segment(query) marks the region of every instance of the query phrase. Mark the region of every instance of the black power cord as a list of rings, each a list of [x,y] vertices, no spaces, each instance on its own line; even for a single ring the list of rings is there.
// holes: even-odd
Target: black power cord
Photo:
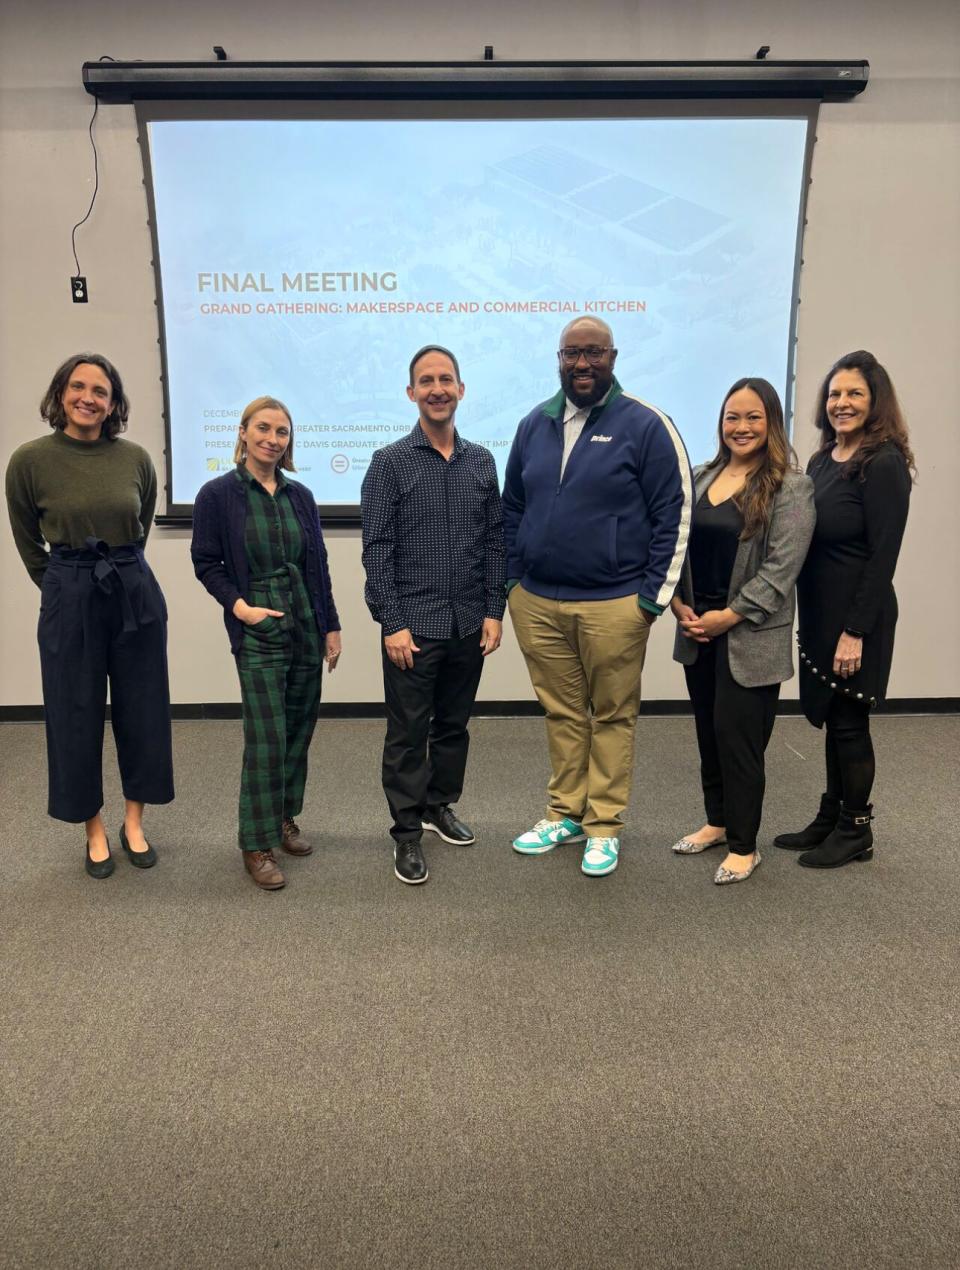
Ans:
[[[98,113],[99,103],[99,98],[95,98],[95,104],[88,128],[88,133],[94,157],[94,164],[95,186],[88,209],[84,217],[73,226],[71,232],[71,245],[76,267],[75,277],[80,277],[81,272],[76,249],[76,232],[91,216],[99,188],[99,176],[98,153],[93,133],[94,125]],[[111,55],[101,55],[98,61],[117,61]]]
[[[75,277],[79,277],[81,273],[76,247],[76,232],[90,217],[97,197],[99,185],[98,153],[93,134],[93,130],[99,107],[99,100],[97,97],[88,129],[91,145],[93,150],[95,182],[94,189],[86,215],[72,227],[71,236],[71,245],[76,267]]]

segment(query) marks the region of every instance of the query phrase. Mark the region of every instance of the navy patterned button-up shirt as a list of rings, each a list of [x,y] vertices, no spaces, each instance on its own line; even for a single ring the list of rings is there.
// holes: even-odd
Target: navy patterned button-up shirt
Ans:
[[[366,571],[365,599],[374,619],[382,625],[384,636],[406,628],[428,640],[464,636],[479,630],[485,617],[501,620],[504,612],[505,567],[501,501],[493,455],[484,447],[462,439],[455,430],[454,449],[449,461],[433,448],[418,422],[407,437],[374,452],[362,486],[363,563]]]

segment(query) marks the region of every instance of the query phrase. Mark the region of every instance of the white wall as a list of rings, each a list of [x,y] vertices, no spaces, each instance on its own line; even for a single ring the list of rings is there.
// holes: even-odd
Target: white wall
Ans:
[[[893,0],[807,0],[777,14],[755,0],[728,0],[723,6],[679,0],[644,5],[618,0],[475,4],[466,12],[445,0],[353,0],[350,6],[312,0],[209,0],[136,6],[125,0],[4,0],[0,15],[0,283],[2,298],[0,377],[4,398],[0,459],[43,429],[36,406],[56,364],[75,349],[99,348],[119,365],[134,406],[130,432],[163,468],[162,404],[151,249],[133,107],[102,107],[96,124],[102,183],[93,219],[80,231],[78,245],[93,299],[86,308],[70,303],[70,226],[85,212],[92,187],[92,160],[86,133],[92,103],[79,82],[81,63],[107,53],[124,60],[206,60],[217,43],[236,59],[449,60],[478,57],[487,42],[506,59],[684,59],[749,57],[766,42],[776,58],[869,58],[872,81],[860,99],[821,108],[804,254],[797,385],[798,448],[805,459],[814,444],[809,418],[820,376],[838,355],[855,347],[870,347],[890,368],[905,406],[921,471],[897,578],[902,620],[890,692],[893,697],[960,697],[960,543],[956,491],[960,484],[960,322],[960,18],[947,0],[919,0],[907,10]],[[172,696],[178,702],[237,700],[235,676],[218,610],[191,576],[185,532],[154,530],[148,552],[170,604]],[[344,628],[345,656],[324,697],[328,702],[380,699],[377,635],[363,605],[358,530],[329,533],[332,571]],[[6,533],[0,533],[0,574],[5,602],[0,632],[0,706],[40,702],[35,630],[38,598]],[[521,660],[510,638],[485,671],[481,697],[522,700],[532,696]],[[646,698],[682,698],[682,678],[669,659],[668,621],[655,631],[645,679]],[[730,367],[731,379],[750,368]]]

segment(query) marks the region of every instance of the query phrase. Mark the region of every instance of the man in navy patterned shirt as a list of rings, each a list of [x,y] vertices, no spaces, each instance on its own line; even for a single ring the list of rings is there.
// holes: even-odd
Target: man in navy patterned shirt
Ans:
[[[362,486],[363,561],[367,579],[364,599],[383,632],[383,668],[387,721],[382,770],[383,787],[393,819],[395,874],[401,881],[417,885],[429,876],[419,840],[425,828],[451,844],[473,844],[475,835],[452,811],[462,792],[469,740],[467,725],[479,683],[484,658],[500,647],[505,577],[501,500],[493,457],[486,448],[464,440],[454,428],[454,416],[465,391],[455,356],[443,347],[432,345],[420,349],[412,359],[407,394],[420,413],[411,434],[375,452]]]

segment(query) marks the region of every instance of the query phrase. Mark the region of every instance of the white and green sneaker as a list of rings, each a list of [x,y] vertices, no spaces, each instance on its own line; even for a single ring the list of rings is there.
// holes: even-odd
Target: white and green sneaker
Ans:
[[[610,873],[617,868],[620,845],[620,840],[616,837],[588,837],[581,867],[583,873],[589,876],[602,876]]]
[[[585,838],[581,825],[568,818],[557,821],[542,819],[530,830],[522,834],[512,842],[513,849],[519,853],[536,855],[548,852],[558,846],[574,842],[582,842]]]

